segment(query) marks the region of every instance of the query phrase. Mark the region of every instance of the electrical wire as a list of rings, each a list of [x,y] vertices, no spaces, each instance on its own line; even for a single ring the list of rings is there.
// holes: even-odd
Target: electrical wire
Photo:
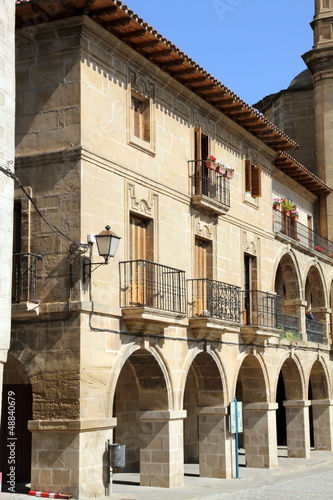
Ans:
[[[24,187],[19,179],[12,170],[9,169],[0,165],[0,171],[4,173],[6,175],[14,180],[18,185],[32,204],[38,214],[50,228],[72,243],[76,244],[73,240],[64,233],[56,226],[52,223],[47,220],[38,207],[35,201],[30,195]],[[13,162],[9,162],[7,163],[11,163]]]

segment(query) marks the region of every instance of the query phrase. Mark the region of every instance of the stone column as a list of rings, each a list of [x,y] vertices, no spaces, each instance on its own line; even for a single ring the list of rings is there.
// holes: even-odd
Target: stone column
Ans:
[[[244,419],[244,441],[246,464],[249,467],[264,468],[273,468],[278,466],[277,451],[276,420],[276,411],[278,407],[278,403],[251,403],[245,405],[243,409]]]
[[[199,443],[199,468],[201,477],[232,478],[231,451],[231,441],[228,437],[227,428],[227,423],[228,407],[206,407],[198,409]]]
[[[171,488],[183,486],[184,482],[184,461],[183,438],[183,421],[186,416],[186,411],[182,410],[178,411],[149,411],[139,414],[141,435],[140,464],[140,484],[143,486],[149,486]]]
[[[286,409],[287,437],[288,457],[299,458],[310,458],[310,438],[309,415],[309,411],[310,401],[304,401],[290,400],[283,403]]]
[[[330,400],[312,400],[313,425],[314,433],[314,445],[316,450],[333,451],[333,431],[332,433],[333,425],[333,400]]]
[[[32,434],[32,456],[31,479],[31,490],[68,494],[77,499],[82,499],[94,497],[104,497],[107,493],[109,470],[106,448],[107,439],[112,439],[112,430],[116,425],[116,418],[106,418],[108,419],[84,420],[61,420],[29,421],[28,427]]]

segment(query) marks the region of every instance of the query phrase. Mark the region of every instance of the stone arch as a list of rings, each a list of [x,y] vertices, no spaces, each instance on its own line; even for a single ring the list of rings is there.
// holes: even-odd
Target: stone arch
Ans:
[[[244,404],[249,403],[264,403],[268,401],[267,379],[262,360],[254,354],[248,354],[243,360],[239,370],[236,388],[236,395],[238,400],[243,401]]]
[[[285,392],[286,400],[300,400],[304,399],[305,392],[304,387],[304,378],[303,374],[299,360],[295,357],[290,357],[285,359],[281,366],[280,370],[280,374],[282,374],[285,387]]]
[[[305,274],[306,278],[304,290],[304,298],[307,302],[308,308],[311,304],[312,311],[313,309],[314,313],[316,308],[327,307],[327,294],[325,288],[325,282],[323,273],[321,268],[318,264],[312,263]],[[317,317],[314,318],[319,321],[321,318]]]
[[[296,306],[290,302],[301,298],[301,283],[299,270],[297,262],[293,253],[289,252],[285,252],[281,257],[277,265],[275,273],[274,289],[276,293],[282,297],[282,313],[290,315],[297,315]]]
[[[212,407],[224,405],[224,399],[223,386],[219,370],[216,362],[213,358],[211,354],[197,351],[188,369],[183,395],[183,407],[187,414],[184,424],[184,454],[185,462],[197,462],[199,459],[198,426],[197,412],[199,407]]]
[[[320,360],[316,360],[313,364],[310,372],[308,386],[308,398],[311,400],[322,400],[330,398],[329,381],[325,368]]]
[[[309,452],[308,441],[309,437],[308,418],[306,415],[308,411],[306,404],[304,377],[301,361],[295,356],[290,356],[282,361],[278,376],[276,390],[276,402],[278,406],[276,414],[277,440],[277,444],[283,446],[288,445],[288,456],[302,456]],[[296,431],[300,428],[301,432]]]
[[[152,348],[148,350],[141,347],[133,345],[126,350],[126,356],[122,363],[118,363],[116,382],[114,391],[113,408],[113,414],[117,419],[117,425],[114,431],[114,441],[124,443],[127,449],[127,455],[125,471],[138,471],[140,463],[140,450],[143,445],[143,440],[142,423],[140,420],[140,413],[144,412],[152,414],[169,410],[169,397],[165,372],[161,366],[162,362],[154,349]]]
[[[10,419],[14,414],[15,424],[14,434],[15,436],[15,478],[16,482],[30,482],[31,466],[31,434],[28,428],[28,421],[32,419],[32,385],[28,374],[23,364],[15,357],[9,353],[7,361],[4,365],[2,395],[2,409],[1,413],[2,419],[0,431],[0,469],[5,479],[9,473],[9,452],[8,443],[10,443],[9,425]],[[10,409],[14,413],[8,413]]]
[[[329,378],[324,365],[319,358],[312,365],[309,377],[308,390],[308,398],[311,403],[309,410],[310,436],[310,444],[318,450],[326,450],[331,451],[333,446],[332,419]]]
[[[140,350],[145,351],[151,356],[150,363],[154,363],[153,359],[161,370],[160,374],[164,379],[167,393],[168,409],[173,409],[174,405],[172,397],[173,392],[170,374],[167,366],[157,347],[150,344],[145,350],[138,344],[133,342],[129,345],[125,345],[122,349],[120,349],[114,362],[112,370],[110,373],[107,389],[107,401],[106,416],[109,417],[113,414],[114,397],[119,377],[124,366],[133,354]],[[156,364],[154,369],[157,369]]]

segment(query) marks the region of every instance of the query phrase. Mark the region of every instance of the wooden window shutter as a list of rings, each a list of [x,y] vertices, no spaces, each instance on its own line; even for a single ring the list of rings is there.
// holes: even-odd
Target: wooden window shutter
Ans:
[[[132,103],[133,123],[133,133],[135,136],[140,138],[141,120],[142,111],[141,106],[141,101],[133,97],[132,98]]]
[[[149,99],[146,99],[145,101],[141,103],[142,109],[142,128],[143,126],[142,135],[142,139],[148,142],[150,141],[150,103]]]
[[[245,191],[247,192],[251,192],[252,190],[252,164],[250,160],[246,160],[245,163]]]
[[[252,178],[252,197],[260,197],[261,195],[261,168],[257,166],[252,166],[251,172]]]
[[[202,134],[201,132],[201,128],[195,128],[195,159],[197,160],[201,160],[202,153],[201,148],[201,138]]]

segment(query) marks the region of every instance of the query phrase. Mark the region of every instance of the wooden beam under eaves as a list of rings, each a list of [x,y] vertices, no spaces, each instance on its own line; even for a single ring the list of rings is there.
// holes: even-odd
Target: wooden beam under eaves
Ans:
[[[135,43],[135,49],[141,50],[142,49],[155,47],[160,44],[160,40],[148,40],[150,41],[136,42]]]
[[[171,71],[173,70],[170,68],[176,67],[174,68],[181,66],[185,63],[185,60],[183,59],[176,59],[178,60],[174,60],[161,63],[159,66],[162,70],[166,70]]]
[[[184,84],[191,85],[195,84],[199,84],[205,81],[206,81],[206,77],[200,76],[191,78],[187,79],[184,79],[182,80]]]
[[[186,68],[186,69],[178,71],[179,70],[175,70],[174,72],[174,76],[176,77],[180,77],[193,74],[197,71],[196,70],[195,68]]]
[[[116,13],[118,9],[118,7],[114,6],[112,7],[105,7],[94,10],[90,10],[88,14],[91,17],[98,17],[107,15],[110,16]]]
[[[172,54],[172,49],[167,49],[151,53],[147,53],[146,56],[149,60],[154,61],[152,60],[158,59],[162,57],[166,57]]]
[[[124,33],[119,35],[122,41],[123,40],[128,40],[141,37],[145,35],[146,34],[146,30],[144,29],[138,29],[140,30],[135,30],[131,32]]]
[[[109,29],[109,28],[114,29],[120,27],[126,26],[126,25],[130,24],[131,20],[131,18],[123,17],[124,18],[119,18],[110,22],[106,23],[105,27]]]

